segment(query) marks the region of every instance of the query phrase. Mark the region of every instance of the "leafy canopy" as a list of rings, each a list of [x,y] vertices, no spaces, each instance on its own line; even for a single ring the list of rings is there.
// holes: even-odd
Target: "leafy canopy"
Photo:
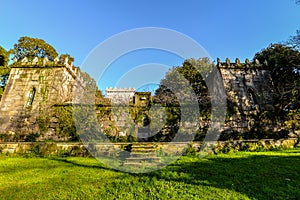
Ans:
[[[14,43],[14,47],[11,51],[15,58],[19,61],[23,58],[26,57],[29,59],[33,59],[34,57],[43,58],[47,57],[50,61],[53,61],[58,55],[58,54],[54,48],[43,40],[38,38],[33,38],[25,36],[26,37],[21,37],[15,45]]]
[[[280,44],[271,44],[270,46],[255,54],[254,59],[258,59],[261,63],[265,63],[265,68],[271,71],[271,77],[273,81],[275,91],[274,95],[275,99],[275,106],[280,109],[286,109],[298,107],[300,106],[299,104],[300,92],[299,90],[300,86],[300,52],[294,48],[286,45]]]
[[[4,67],[8,65],[8,60],[9,58],[8,53],[4,48],[0,46],[0,67]]]
[[[287,42],[288,45],[298,50],[299,52],[300,48],[300,30],[297,30],[296,33],[296,35],[290,37],[290,38]]]
[[[167,73],[164,79],[162,79],[159,87],[156,91],[155,97],[166,103],[172,103],[176,102],[172,93],[172,89],[167,87],[170,86],[176,87],[177,90],[181,91],[179,94],[183,96],[186,95],[185,88],[186,82],[190,85],[197,96],[195,100],[202,104],[206,104],[211,101],[208,97],[208,89],[204,79],[208,77],[201,77],[208,75],[211,70],[213,65],[208,58],[203,58],[199,59],[189,59],[185,60],[182,66],[175,67],[168,72]],[[189,98],[191,97],[186,97]]]
[[[0,46],[0,99],[1,99],[4,89],[4,87],[7,81],[9,75],[10,69],[8,66],[9,54],[4,48]]]

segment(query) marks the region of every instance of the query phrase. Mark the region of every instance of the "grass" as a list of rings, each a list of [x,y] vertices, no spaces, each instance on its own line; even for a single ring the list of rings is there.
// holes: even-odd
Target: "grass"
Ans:
[[[148,174],[131,174],[117,171],[107,168],[95,159],[91,158],[77,158],[73,157],[61,158],[57,157],[47,158],[29,158],[0,156],[0,199],[300,199],[300,149],[263,152],[243,152],[213,155],[200,159],[196,156],[185,156],[166,168]]]

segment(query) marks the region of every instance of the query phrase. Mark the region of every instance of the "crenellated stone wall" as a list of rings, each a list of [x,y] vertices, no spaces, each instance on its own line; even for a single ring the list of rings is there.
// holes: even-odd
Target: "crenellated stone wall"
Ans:
[[[107,98],[111,100],[113,104],[128,104],[130,100],[134,95],[135,93],[135,89],[133,88],[106,88],[106,94]]]
[[[218,58],[218,63],[217,65],[220,71],[223,81],[225,89],[227,94],[229,119],[227,119],[227,123],[225,125],[225,129],[230,130],[234,130],[240,132],[246,132],[250,130],[251,115],[261,112],[273,110],[273,89],[272,80],[270,74],[268,70],[263,69],[262,65],[256,61],[256,63],[250,63],[248,59],[244,63],[240,63],[238,58],[233,64],[228,58],[223,64]]]
[[[47,116],[49,121],[55,121],[50,114],[54,105],[72,104],[72,92],[73,88],[79,68],[74,67],[66,62],[62,63],[58,61],[50,62],[44,59],[43,63],[38,64],[39,59],[35,59],[31,62],[23,58],[21,62],[16,62],[11,66],[11,70],[3,96],[0,103],[0,133],[21,134],[40,133],[39,121],[41,116]]]
[[[15,62],[11,67],[11,72],[2,98],[0,104],[0,133],[17,134],[31,134],[42,133],[40,123],[42,120],[47,121],[48,125],[39,139],[45,140],[50,139],[58,140],[57,135],[55,133],[57,119],[52,115],[53,107],[70,105],[74,104],[73,91],[74,84],[79,85],[83,83],[79,81],[80,74],[80,70],[67,61],[63,62],[56,59],[52,63],[47,60],[35,59],[29,61],[24,58],[21,62]],[[255,114],[273,110],[273,87],[270,72],[262,67],[264,66],[256,61],[252,63],[247,59],[245,63],[241,63],[238,58],[233,64],[228,58],[225,62],[221,62],[218,58],[217,68],[220,72],[223,81],[227,96],[228,104],[228,112],[224,132],[236,131],[242,133],[247,132],[251,130],[253,120],[252,116]],[[113,136],[126,136],[138,133],[138,128],[149,128],[150,133],[160,131],[164,132],[164,128],[165,121],[161,119],[165,116],[165,108],[160,109],[153,107],[149,112],[151,101],[151,93],[147,92],[137,92],[133,89],[108,88],[106,92],[109,100],[114,103],[121,106],[112,108],[111,105],[98,105],[96,112],[100,126],[102,131]],[[152,123],[150,128],[146,122],[148,117],[152,118]],[[153,124],[154,118],[158,119],[157,124]],[[122,107],[125,100],[126,106]],[[152,113],[155,116],[147,116]]]

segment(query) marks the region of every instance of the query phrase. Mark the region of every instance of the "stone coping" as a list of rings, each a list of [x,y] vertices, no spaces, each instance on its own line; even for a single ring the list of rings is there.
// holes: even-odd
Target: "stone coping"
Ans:
[[[204,141],[195,141],[191,142],[110,142],[112,143],[104,142],[90,142],[85,144],[103,144],[103,145],[108,144],[122,145],[137,144],[168,144],[172,143],[177,144],[199,143],[201,143]],[[84,143],[80,142],[76,142],[60,141],[37,141],[35,142],[0,142],[0,144],[46,144],[57,144],[80,145],[84,145]],[[294,140],[298,140],[298,138],[288,138],[286,139],[263,139],[243,140],[231,140],[217,141],[218,143],[239,142],[251,142],[270,141],[277,141]],[[207,143],[214,142],[216,141],[206,141]]]

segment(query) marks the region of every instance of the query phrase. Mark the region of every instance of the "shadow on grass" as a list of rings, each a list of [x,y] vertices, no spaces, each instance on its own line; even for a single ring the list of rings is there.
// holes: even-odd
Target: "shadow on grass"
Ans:
[[[162,180],[172,182],[179,182],[188,184],[192,186],[201,186],[232,190],[245,195],[252,199],[300,199],[300,153],[298,157],[299,150],[298,151],[287,152],[283,155],[276,155],[264,153],[245,154],[210,156],[200,159],[197,157],[182,157],[176,162],[160,170],[144,174],[135,174],[121,173],[117,181],[125,183],[120,185],[126,185],[128,177],[137,182],[147,185],[152,182]],[[94,168],[118,172],[120,171],[103,166],[98,163],[89,164],[84,162],[80,162],[66,158],[52,158],[53,160],[87,168]]]
[[[75,166],[88,168],[97,169],[109,170],[110,171],[119,172],[119,171],[99,164],[99,162],[91,164],[81,163],[77,161],[68,159],[69,158],[52,157],[54,158],[49,158],[52,160],[65,163],[68,164],[70,164]]]
[[[169,181],[175,181],[184,182],[188,184],[210,186],[223,189],[227,189],[242,193],[251,198],[260,199],[300,199],[300,156],[278,156],[256,155],[250,155],[246,157],[238,157],[236,158],[225,155],[221,157],[210,157],[203,159],[191,158],[191,160],[186,159],[182,159],[164,169],[144,175],[152,178],[163,179]]]

